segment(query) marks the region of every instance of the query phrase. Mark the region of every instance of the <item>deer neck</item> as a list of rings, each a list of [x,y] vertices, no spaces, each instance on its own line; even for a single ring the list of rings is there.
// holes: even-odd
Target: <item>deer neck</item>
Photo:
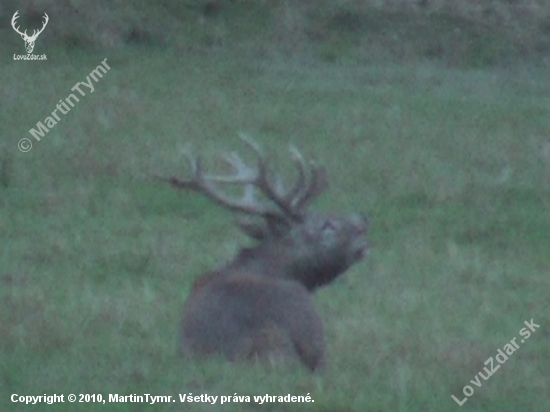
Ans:
[[[278,277],[290,277],[286,275],[287,271],[286,265],[283,259],[280,258],[277,253],[273,253],[269,248],[265,248],[261,246],[249,248],[243,248],[232,262],[226,267],[230,272],[251,274],[255,276]]]
[[[345,259],[328,256],[302,254],[299,248],[293,249],[275,244],[265,244],[255,247],[242,249],[234,260],[226,267],[230,272],[239,273],[244,273],[273,278],[279,278],[296,281],[302,284],[311,291],[332,281],[346,270],[348,265],[344,264]]]

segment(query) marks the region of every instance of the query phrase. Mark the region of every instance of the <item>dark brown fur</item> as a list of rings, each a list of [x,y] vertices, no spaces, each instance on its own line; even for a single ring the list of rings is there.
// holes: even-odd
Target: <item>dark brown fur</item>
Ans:
[[[309,291],[297,282],[259,277],[255,274],[242,273],[226,278],[222,275],[195,290],[187,300],[183,313],[180,346],[180,353],[184,355],[196,355],[203,356],[222,355],[231,360],[252,359],[257,358],[268,361],[298,357],[312,370],[323,364],[325,347],[322,322],[316,312]]]

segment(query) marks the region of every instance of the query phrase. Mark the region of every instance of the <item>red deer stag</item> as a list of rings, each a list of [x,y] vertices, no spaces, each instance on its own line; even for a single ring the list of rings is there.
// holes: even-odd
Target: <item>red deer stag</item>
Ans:
[[[257,167],[249,167],[235,152],[221,157],[235,171],[233,175],[204,175],[201,158],[186,154],[191,170],[190,179],[163,178],[176,188],[193,190],[201,193],[223,207],[261,219],[257,221],[238,221],[238,225],[245,233],[257,241],[257,245],[240,251],[232,262],[221,268],[203,275],[196,280],[183,311],[179,349],[182,355],[222,355],[232,360],[252,357],[271,360],[275,357],[297,357],[313,371],[323,364],[325,348],[323,325],[314,307],[310,292],[331,282],[364,256],[366,249],[365,235],[367,228],[366,219],[359,215],[339,216],[315,214],[307,211],[307,205],[327,187],[325,169],[306,163],[298,150],[290,148],[297,171],[296,183],[287,190],[279,174],[273,174],[259,148],[251,140],[245,140],[258,158]],[[240,185],[243,189],[243,197],[236,198],[221,190],[222,185]],[[263,201],[257,198],[258,191],[263,197]]]

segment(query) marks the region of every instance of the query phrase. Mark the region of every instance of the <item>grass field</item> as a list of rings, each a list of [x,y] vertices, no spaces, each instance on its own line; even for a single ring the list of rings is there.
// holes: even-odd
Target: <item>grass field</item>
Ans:
[[[129,47],[104,53],[50,48],[47,63],[12,61],[0,67],[2,98],[0,156],[0,231],[3,240],[0,258],[0,410],[103,411],[248,410],[299,411],[550,411],[550,84],[547,67],[530,64],[473,69],[455,68],[429,61],[403,62],[281,58],[218,46],[206,51],[159,50],[149,47]],[[188,143],[208,157],[225,150],[240,150],[239,131],[252,135],[288,169],[288,142],[328,167],[330,191],[314,205],[320,210],[361,211],[370,216],[372,249],[366,260],[316,296],[316,304],[326,324],[329,363],[322,374],[312,375],[299,367],[265,369],[260,365],[235,365],[222,361],[186,362],[175,355],[179,313],[195,276],[228,260],[247,240],[233,227],[231,216],[201,197],[177,193],[151,176],[186,172],[180,149]],[[153,405],[134,403],[27,405],[10,403],[10,395],[56,394],[173,395],[176,403]],[[111,70],[38,142],[28,133],[106,57]],[[518,350],[479,388],[470,382],[511,339],[517,338]],[[181,404],[177,394],[250,395],[251,403]],[[314,404],[255,404],[253,395],[311,395]],[[531,318],[539,327],[523,344],[519,332]],[[34,148],[26,154],[16,149],[20,138],[30,138]],[[461,408],[450,396],[463,399],[466,384],[475,391]]]

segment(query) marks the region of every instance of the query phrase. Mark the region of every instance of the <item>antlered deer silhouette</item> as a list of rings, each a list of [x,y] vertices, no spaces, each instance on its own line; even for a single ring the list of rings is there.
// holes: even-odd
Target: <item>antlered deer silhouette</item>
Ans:
[[[274,174],[257,145],[249,139],[243,139],[256,155],[258,162],[257,167],[250,167],[235,152],[221,157],[236,172],[231,175],[205,175],[201,158],[185,152],[192,174],[187,180],[173,177],[163,179],[175,187],[200,192],[216,203],[231,210],[255,217],[260,220],[237,221],[238,226],[258,243],[254,246],[242,249],[232,261],[223,267],[201,276],[196,280],[183,310],[179,350],[183,356],[204,356],[221,355],[233,360],[248,358],[271,360],[279,358],[298,358],[313,371],[324,364],[325,350],[323,324],[315,309],[310,292],[332,281],[364,257],[367,246],[364,236],[367,229],[367,220],[356,213],[346,216],[315,214],[307,211],[308,205],[327,188],[326,171],[311,162],[307,163],[297,149],[291,147],[292,159],[297,171],[296,183],[287,189],[279,172]],[[236,198],[231,190],[223,192],[223,185],[238,185],[243,187],[243,196]]]
[[[44,13],[44,20],[42,28],[38,30],[34,30],[32,35],[27,35],[27,31],[21,32],[18,25],[16,28],[16,21],[18,17],[18,11],[17,11],[13,16],[11,21],[13,29],[19,34],[20,34],[25,43],[25,46],[28,54],[32,53],[35,45],[35,41],[42,32],[46,26],[49,20],[48,14]]]

